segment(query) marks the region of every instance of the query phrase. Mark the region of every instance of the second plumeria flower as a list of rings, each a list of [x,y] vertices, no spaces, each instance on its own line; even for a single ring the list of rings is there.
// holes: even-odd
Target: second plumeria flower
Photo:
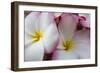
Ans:
[[[90,40],[89,42],[90,38],[89,33],[90,33],[89,29],[84,29],[77,31],[76,28],[77,30],[77,26],[79,19],[78,15],[70,13],[63,13],[61,16],[61,20],[60,20],[58,25],[59,37],[60,41],[58,46],[53,55],[53,59],[55,60],[74,59],[86,59],[90,57]]]

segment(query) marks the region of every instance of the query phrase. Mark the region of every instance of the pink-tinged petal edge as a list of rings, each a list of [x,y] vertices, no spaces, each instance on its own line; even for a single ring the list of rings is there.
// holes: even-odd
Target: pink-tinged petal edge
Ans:
[[[79,18],[80,21],[78,22],[85,28],[90,28],[90,20],[89,16],[85,16],[83,13],[83,17],[80,13]]]

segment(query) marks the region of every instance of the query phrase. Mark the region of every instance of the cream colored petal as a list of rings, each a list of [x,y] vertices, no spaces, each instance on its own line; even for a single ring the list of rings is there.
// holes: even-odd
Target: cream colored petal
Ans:
[[[24,60],[27,61],[39,61],[43,60],[44,53],[44,49],[41,41],[40,41],[36,43],[31,43],[31,45],[30,46],[26,46],[25,44],[25,46],[24,57],[25,55]]]
[[[25,45],[28,46],[32,43],[32,37],[27,33],[25,33]]]
[[[46,53],[50,53],[54,51],[53,50],[56,48],[58,41],[58,32],[56,27],[55,24],[50,24],[49,28],[48,26],[47,29],[45,31],[43,38],[43,42]]]
[[[28,14],[25,18],[25,32],[29,33],[33,33],[34,31],[38,30],[38,21],[39,23],[38,19],[40,14],[40,12],[32,12]]]
[[[44,32],[45,32],[45,31],[47,28],[48,27],[53,23],[55,23],[53,14],[48,12],[41,12],[41,15],[39,17],[39,26],[41,31]]]

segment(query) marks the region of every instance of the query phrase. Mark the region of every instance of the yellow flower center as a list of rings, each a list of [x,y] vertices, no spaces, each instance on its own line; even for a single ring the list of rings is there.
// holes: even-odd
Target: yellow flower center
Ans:
[[[36,31],[33,35],[32,33],[32,39],[33,43],[39,41],[43,36],[41,32],[40,31]]]
[[[63,41],[62,46],[65,51],[68,51],[72,49],[73,45],[73,41],[71,40],[66,40],[68,41]]]

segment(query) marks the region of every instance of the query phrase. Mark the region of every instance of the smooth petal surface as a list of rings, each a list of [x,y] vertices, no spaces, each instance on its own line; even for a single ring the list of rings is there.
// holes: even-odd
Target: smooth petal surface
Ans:
[[[29,46],[25,46],[25,54],[24,52],[25,57],[24,60],[27,61],[39,61],[43,60],[44,53],[44,49],[42,43],[42,41],[39,41],[39,42],[32,44]]]
[[[61,50],[56,50],[53,55],[53,60],[64,60],[77,59],[78,57],[78,56],[74,51],[68,52],[65,51],[60,49]]]
[[[62,14],[60,23],[58,24],[58,28],[60,35],[61,39],[66,40],[72,39],[73,36],[76,29],[77,23],[75,15],[76,17],[76,15],[69,13],[66,13]]]
[[[38,19],[40,14],[40,12],[32,12],[28,14],[25,18],[25,32],[30,33],[32,33],[38,29],[38,21],[39,23]]]
[[[76,33],[73,39],[75,44],[74,45],[74,49],[75,49],[77,54],[79,55],[80,59],[85,59],[90,58],[90,30],[85,29],[77,32]]]
[[[45,30],[49,28],[46,27],[49,27],[53,22],[54,24],[54,17],[52,13],[45,12],[41,12],[41,15],[39,17],[39,26],[41,31],[43,32],[47,31]]]
[[[25,46],[28,46],[32,44],[32,38],[26,31],[25,36]]]
[[[88,14],[79,14],[79,16],[81,16],[85,17],[85,19],[81,18],[80,22],[82,25],[82,26],[90,28],[90,15]]]
[[[50,24],[50,26],[46,28],[48,29],[44,31],[46,31],[44,34],[43,42],[46,53],[50,53],[54,51],[53,50],[56,48],[58,41],[58,32],[55,24]]]

